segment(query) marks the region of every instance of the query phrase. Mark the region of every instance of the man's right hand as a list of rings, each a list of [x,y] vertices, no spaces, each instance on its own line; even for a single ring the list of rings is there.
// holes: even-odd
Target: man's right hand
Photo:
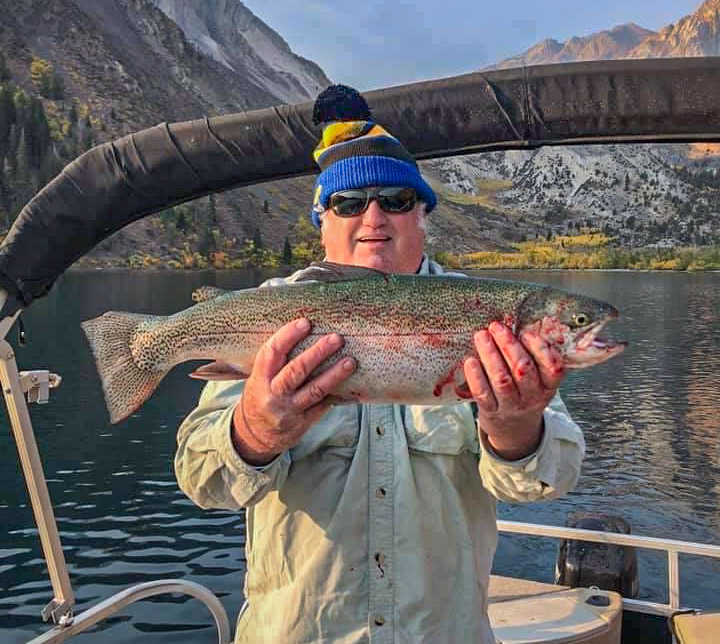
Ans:
[[[332,404],[326,400],[327,394],[354,373],[357,365],[353,358],[347,356],[310,380],[310,374],[328,358],[342,348],[345,340],[337,333],[323,336],[307,349],[288,362],[288,355],[295,346],[309,335],[312,326],[308,320],[301,318],[282,326],[259,350],[241,398],[234,410],[232,436],[234,445],[242,459],[253,465],[267,464],[283,451],[296,445],[308,429],[326,413]]]

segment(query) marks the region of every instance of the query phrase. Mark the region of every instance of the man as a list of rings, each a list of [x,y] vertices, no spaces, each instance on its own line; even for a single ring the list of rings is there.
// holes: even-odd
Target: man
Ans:
[[[198,406],[179,428],[176,470],[181,488],[202,508],[247,509],[245,606],[239,617],[235,642],[332,643],[494,643],[487,617],[487,589],[496,540],[496,500],[533,501],[554,498],[572,489],[578,477],[585,444],[556,392],[564,376],[561,357],[535,334],[518,339],[499,322],[474,336],[478,357],[467,358],[463,370],[474,402],[440,406],[361,405],[330,406],[325,395],[354,372],[356,361],[348,357],[317,375],[309,375],[344,344],[337,333],[324,337],[291,360],[287,354],[310,333],[311,321],[301,318],[280,328],[258,353],[251,375],[243,382],[207,384]],[[333,85],[315,103],[328,122],[314,154],[322,170],[317,180],[312,218],[319,227],[327,261],[401,273],[440,274],[444,270],[424,255],[425,215],[436,205],[435,195],[400,142],[373,121],[363,99],[352,89]],[[269,287],[303,278],[303,270],[285,280],[270,280]]]

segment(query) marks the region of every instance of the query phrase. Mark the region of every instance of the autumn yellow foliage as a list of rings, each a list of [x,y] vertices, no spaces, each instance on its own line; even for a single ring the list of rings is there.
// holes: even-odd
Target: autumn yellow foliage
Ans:
[[[528,269],[545,268],[568,269],[626,269],[649,270],[720,270],[720,246],[665,249],[650,248],[636,249],[615,248],[609,245],[610,238],[599,233],[556,237],[551,240],[536,240],[512,244],[513,250],[508,252],[484,251],[463,254],[439,253],[435,257],[448,268],[467,269]]]

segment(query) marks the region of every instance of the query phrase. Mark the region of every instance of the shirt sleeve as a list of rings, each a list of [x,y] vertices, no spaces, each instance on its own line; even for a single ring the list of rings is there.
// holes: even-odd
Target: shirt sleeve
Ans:
[[[290,463],[290,454],[286,451],[264,467],[255,467],[245,462],[235,450],[231,437],[233,411],[244,387],[244,381],[220,381],[207,383],[197,406],[185,419],[179,428],[177,436],[178,447],[174,461],[177,481],[182,491],[196,504],[205,509],[222,509],[235,510],[256,504],[270,492],[279,488],[286,479]]]
[[[585,452],[585,444],[582,432],[576,423],[572,420],[562,398],[557,394],[544,411],[544,434],[540,445],[535,453],[516,461],[507,461],[499,457],[492,449],[484,433],[480,432],[481,455],[479,468],[484,487],[499,500],[514,502],[531,502],[558,498],[573,489],[577,482]]]

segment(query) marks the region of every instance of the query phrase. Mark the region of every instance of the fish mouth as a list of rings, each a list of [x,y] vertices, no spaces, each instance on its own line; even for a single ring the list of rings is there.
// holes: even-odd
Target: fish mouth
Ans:
[[[591,325],[576,336],[573,348],[565,356],[567,368],[579,369],[601,363],[623,352],[628,343],[623,341],[600,337],[600,333],[609,321],[618,317],[617,313]]]

